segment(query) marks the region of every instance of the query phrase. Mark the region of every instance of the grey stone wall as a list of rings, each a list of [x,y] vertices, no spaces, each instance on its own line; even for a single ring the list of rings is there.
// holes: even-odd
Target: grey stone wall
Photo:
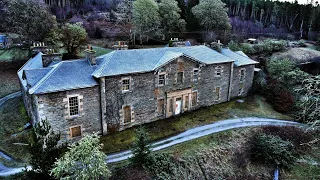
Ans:
[[[248,92],[252,86],[253,79],[254,75],[254,69],[255,65],[246,65],[248,66],[234,67],[233,74],[233,78],[231,96],[232,98],[240,96],[245,96],[249,93]],[[243,82],[244,83],[240,83],[240,71],[241,69],[245,69],[245,78]],[[241,86],[243,86],[243,93],[239,94],[240,85]]]
[[[87,132],[89,133],[96,132],[101,133],[101,119],[100,96],[100,91],[98,86],[94,87],[60,92],[52,93],[41,95],[37,95],[39,119],[43,120],[47,120],[51,125],[54,131],[61,133],[61,140],[76,140],[77,138],[71,139],[70,134],[70,127],[73,126],[82,125],[82,134]],[[80,116],[70,118],[68,115],[68,103],[67,99],[68,95],[79,95],[80,99]]]
[[[228,97],[231,63],[225,63],[221,64],[204,66],[198,63],[185,58],[179,58],[164,66],[155,72],[151,72],[139,74],[132,74],[123,76],[105,77],[106,116],[106,120],[108,123],[108,132],[112,131],[121,130],[137,124],[145,123],[164,118],[165,116],[158,115],[157,108],[157,100],[164,98],[166,103],[166,94],[181,90],[190,89],[198,92],[198,105],[192,109],[228,101]],[[122,108],[127,105],[131,106],[132,123],[123,124],[123,112]],[[122,78],[130,78],[131,84],[130,91],[123,93],[121,90]],[[165,85],[158,85],[158,72],[166,74],[166,81]],[[178,83],[176,80],[178,71],[184,71],[183,83]],[[199,68],[199,79],[194,83],[193,72],[194,68]],[[215,90],[216,86],[221,88],[220,99],[216,101]],[[217,66],[221,66],[222,70],[221,78],[215,76]]]

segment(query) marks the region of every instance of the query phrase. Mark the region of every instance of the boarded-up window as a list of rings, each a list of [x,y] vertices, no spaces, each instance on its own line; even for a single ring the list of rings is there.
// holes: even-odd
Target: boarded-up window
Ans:
[[[193,92],[192,95],[192,106],[196,106],[197,104],[197,92]]]
[[[128,78],[124,79],[122,79],[122,91],[129,91],[130,89],[130,79]]]
[[[158,84],[161,85],[165,85],[165,74],[161,74],[158,76],[159,80]]]
[[[245,69],[241,69],[240,72],[240,82],[243,82],[245,78]]]
[[[159,99],[158,102],[158,114],[162,114],[160,115],[164,114],[164,99]]]
[[[193,80],[194,82],[198,81],[199,73],[199,69],[194,69],[193,72]]]
[[[215,90],[215,100],[220,100],[221,88],[220,87],[216,87]]]
[[[177,83],[183,83],[183,72],[178,72],[177,75]]]
[[[131,107],[130,106],[126,106],[123,108],[124,114],[124,123],[128,123],[131,122]]]
[[[169,102],[169,112],[173,112],[173,99],[170,99]]]
[[[70,130],[70,135],[72,138],[81,136],[82,135],[81,126],[74,126],[76,127],[71,127]]]
[[[185,96],[185,103],[184,101],[185,105],[185,109],[188,109],[189,105],[189,96]]]
[[[79,103],[78,96],[73,96],[75,97],[69,97],[69,112],[70,116],[74,116],[79,115]]]

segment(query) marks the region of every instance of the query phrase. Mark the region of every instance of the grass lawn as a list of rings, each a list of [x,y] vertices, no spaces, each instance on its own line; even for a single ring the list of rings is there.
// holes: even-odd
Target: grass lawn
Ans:
[[[20,87],[17,72],[16,70],[9,69],[7,70],[0,70],[0,98],[1,98],[9,94],[20,90]]]
[[[8,49],[0,50],[0,62],[7,62],[18,61],[25,60],[29,59],[30,56],[29,51],[27,48],[26,50],[19,48],[12,48]]]
[[[151,141],[159,140],[164,138],[170,136],[177,134],[191,128],[211,123],[220,120],[228,119],[238,117],[253,117],[251,116],[284,119],[293,119],[288,116],[284,115],[273,110],[271,106],[265,102],[265,99],[259,96],[251,96],[253,97],[243,98],[246,101],[243,103],[239,103],[235,101],[228,102],[211,106],[206,108],[204,108],[175,117],[167,119],[160,120],[144,125],[146,129],[149,133]],[[134,141],[135,133],[135,127],[119,132],[117,132],[100,137],[102,143],[104,144],[103,151],[106,153],[111,153],[123,150],[129,149]]]
[[[91,46],[94,48],[92,49],[96,51],[96,55],[97,57],[111,52],[112,51],[113,51],[112,49],[104,48],[96,46]],[[81,53],[79,55],[80,57],[84,57],[86,56],[83,49],[82,51],[81,49]]]
[[[28,141],[31,136],[31,130],[27,130],[23,131],[23,127],[29,120],[22,102],[21,98],[15,98],[8,101],[2,106],[0,108],[0,150],[10,155],[19,161],[26,162],[30,156],[27,149],[27,146],[23,145],[16,145],[13,143],[28,143]],[[4,162],[5,165],[7,165],[8,162]]]

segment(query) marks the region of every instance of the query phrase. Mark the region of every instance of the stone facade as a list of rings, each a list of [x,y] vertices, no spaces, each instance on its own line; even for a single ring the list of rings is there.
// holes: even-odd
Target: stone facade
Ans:
[[[33,95],[34,98],[37,99],[39,119],[43,120],[47,120],[51,125],[54,131],[61,133],[61,139],[66,140],[71,140],[70,132],[70,128],[76,126],[81,126],[82,134],[88,132],[97,132],[101,135],[101,120],[100,97],[100,90],[98,86],[96,87],[81,89],[52,93],[40,95]],[[71,117],[69,116],[68,107],[68,96],[79,96],[79,116]]]
[[[104,94],[106,106],[105,114],[103,122],[107,123],[108,128],[106,132],[122,130],[135,125],[146,123],[161,119],[175,115],[175,112],[170,111],[170,103],[176,104],[177,100],[181,102],[181,113],[205,106],[216,104],[230,100],[231,98],[239,96],[238,92],[240,73],[240,69],[245,68],[245,77],[242,82],[244,86],[241,96],[246,95],[251,86],[253,78],[253,71],[254,65],[235,68],[232,68],[234,63],[225,63],[209,65],[204,65],[199,63],[185,57],[181,57],[174,60],[155,71],[151,72],[108,77],[104,77],[105,81],[103,79]],[[124,124],[124,107],[131,106],[131,122]],[[130,90],[123,92],[121,88],[123,79],[130,79]],[[177,82],[178,77],[178,72],[183,72],[182,83]],[[165,79],[163,84],[159,84],[159,75],[164,75]],[[159,101],[163,102],[163,113],[159,113]],[[197,93],[196,104],[192,104],[194,91]],[[194,70],[197,70],[197,78],[194,77]],[[230,83],[233,84],[232,88],[238,88],[230,90]]]

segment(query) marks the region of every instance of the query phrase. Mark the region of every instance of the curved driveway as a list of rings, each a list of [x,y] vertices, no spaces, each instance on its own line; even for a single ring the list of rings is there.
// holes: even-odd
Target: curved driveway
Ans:
[[[295,126],[302,127],[306,125],[298,123],[297,122],[273,119],[252,117],[247,118],[229,119],[216,122],[206,125],[190,129],[177,135],[171,137],[164,140],[158,141],[151,144],[152,151],[156,151],[160,150],[188,141],[214,133],[237,128],[245,127],[264,126],[272,125],[275,126]],[[108,155],[106,159],[107,163],[112,163],[122,161],[127,159],[132,156],[131,150],[125,151]],[[22,171],[23,168],[7,168],[0,165],[0,176],[6,176],[17,173]]]
[[[0,98],[0,106],[1,106],[7,101],[10,99],[21,96],[21,92],[19,91],[17,92],[15,92],[8,95],[2,98]]]

